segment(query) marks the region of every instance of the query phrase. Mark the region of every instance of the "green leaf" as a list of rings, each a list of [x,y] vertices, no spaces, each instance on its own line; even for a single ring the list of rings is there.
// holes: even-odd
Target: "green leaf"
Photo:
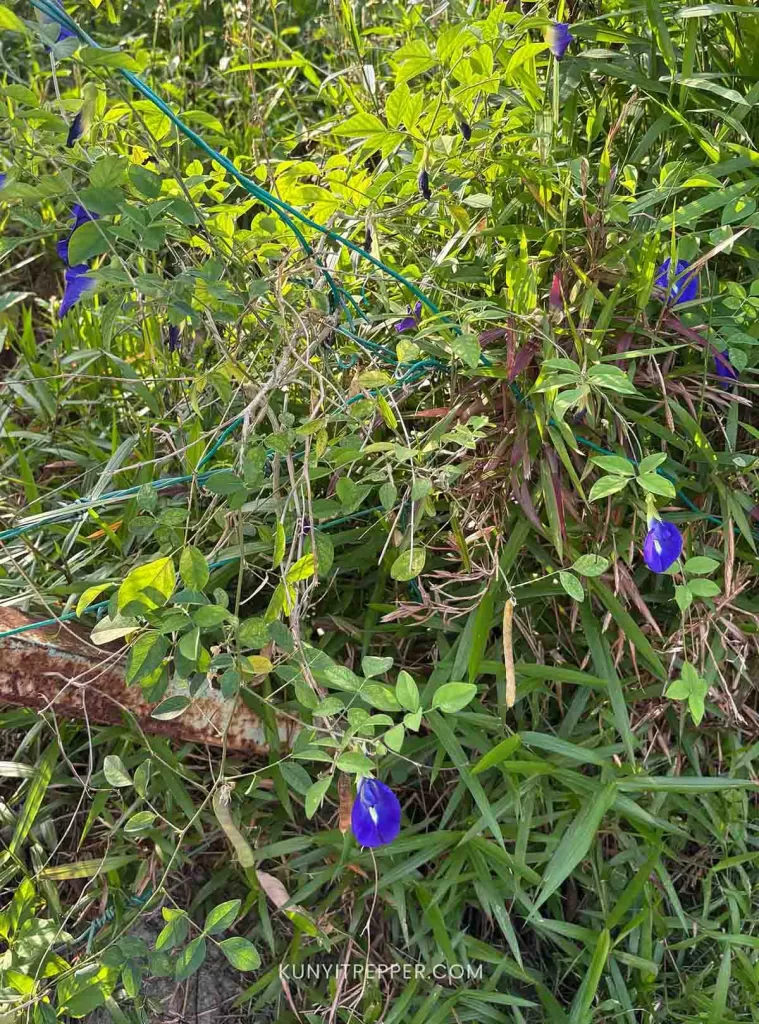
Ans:
[[[688,585],[677,585],[675,588],[675,600],[681,612],[685,612],[689,608],[693,601],[694,597],[693,593]]]
[[[137,619],[118,615],[112,619],[106,614],[94,627],[90,635],[91,642],[96,645],[105,645],[139,630],[140,625]]]
[[[363,775],[369,775],[374,771],[374,766],[371,760],[364,755],[358,752],[345,752],[337,757],[336,764],[339,769],[347,773],[354,774],[359,773]]]
[[[26,31],[25,25],[16,14],[4,5],[0,5],[0,30],[12,31],[21,33]]]
[[[379,499],[384,510],[389,510],[394,507],[397,500],[397,489],[392,482],[386,482],[379,488]]]
[[[401,724],[397,724],[386,732],[382,738],[386,746],[391,750],[397,753],[401,751],[405,737],[405,727]]]
[[[584,601],[585,593],[582,584],[573,574],[562,570],[559,574],[559,581],[562,587],[568,595],[578,602]]]
[[[669,699],[682,700],[686,699],[690,696],[691,690],[691,686],[682,678],[673,682],[666,690],[665,694]]]
[[[241,907],[241,899],[234,899],[222,903],[214,907],[208,914],[205,921],[203,930],[204,934],[211,935],[217,934],[225,930],[231,926],[237,918]]]
[[[362,111],[345,120],[340,122],[333,127],[333,131],[338,135],[356,138],[365,137],[386,133],[387,129],[383,122],[376,116],[366,111]]]
[[[426,558],[426,549],[417,545],[412,549],[408,549],[398,556],[391,567],[390,574],[393,579],[400,582],[408,581],[418,576],[424,569]]]
[[[284,527],[282,523],[278,521],[275,530],[274,546],[272,560],[272,568],[276,569],[281,563],[285,553],[286,541],[286,537]]]
[[[398,675],[395,693],[400,705],[408,711],[415,712],[419,709],[420,705],[419,691],[416,683],[412,676],[404,670],[401,670]]]
[[[199,655],[201,646],[200,633],[200,629],[196,627],[192,629],[181,637],[178,645],[178,649],[182,656],[190,662],[195,662]]]
[[[148,758],[139,764],[135,770],[134,777],[134,787],[139,796],[146,797],[148,789],[151,771],[151,760]]]
[[[716,560],[712,558],[704,556],[695,556],[688,559],[684,565],[684,569],[687,573],[700,575],[711,573],[719,567],[720,563]]]
[[[288,584],[293,584],[310,578],[315,572],[315,561],[313,552],[302,557],[295,562],[288,571],[286,575],[286,580]]]
[[[76,970],[71,975],[63,977],[57,987],[56,998],[59,1014],[82,1019],[105,1004],[106,999],[112,992],[119,975],[118,969],[101,966],[95,963]]]
[[[676,489],[673,483],[664,477],[655,473],[642,474],[637,477],[637,483],[647,492],[670,498],[676,497]]]
[[[688,586],[691,593],[696,597],[709,598],[715,597],[721,593],[721,587],[714,581],[706,579],[694,579],[689,581]]]
[[[125,181],[129,164],[127,158],[116,154],[109,154],[100,158],[94,165],[90,171],[89,178],[91,185],[96,189],[115,189]]]
[[[138,601],[150,610],[159,607],[156,595],[161,596],[166,601],[175,589],[176,579],[172,558],[162,557],[131,570],[122,583],[118,592],[118,609],[120,610],[132,601]]]
[[[17,820],[13,835],[8,846],[9,853],[14,857],[21,848],[36,819],[52,777],[53,771],[58,755],[58,747],[57,742],[53,742],[46,749],[42,757],[38,760],[34,777],[30,785],[23,809]]]
[[[262,617],[253,617],[244,620],[240,625],[238,629],[238,639],[242,647],[248,647],[259,650],[267,645],[271,640],[266,623]]]
[[[318,780],[312,784],[305,796],[305,809],[306,817],[311,820],[319,808],[331,784],[331,777],[327,777]]]
[[[402,710],[396,698],[394,690],[390,687],[379,683],[365,683],[360,690],[360,694],[361,698],[373,707],[383,711],[389,711],[393,712]]]
[[[91,67],[119,68],[140,74],[142,68],[132,57],[125,53],[112,51],[88,46],[84,46],[80,51],[79,56],[86,66]]]
[[[192,614],[192,619],[200,628],[213,628],[233,618],[231,614],[227,609],[215,604],[209,604],[198,607]]]
[[[657,453],[646,456],[642,459],[637,467],[640,474],[646,474],[653,473],[666,461],[667,457],[664,453]]]
[[[210,572],[203,554],[195,547],[190,545],[183,549],[180,558],[179,570],[182,581],[187,588],[199,591],[203,591],[210,578]]]
[[[513,735],[505,739],[499,743],[484,755],[472,768],[472,774],[476,775],[494,766],[511,757],[514,752],[521,746],[522,738],[518,735]]]
[[[422,712],[420,710],[412,713],[404,715],[403,724],[410,730],[416,732],[419,730],[421,724]]]
[[[248,940],[242,937],[235,936],[221,941],[219,945],[224,955],[232,967],[241,971],[255,971],[261,966],[261,959],[254,945]]]
[[[608,476],[600,479],[595,482],[592,487],[589,496],[589,501],[594,501],[606,497],[623,489],[628,483],[630,478],[618,476]]]
[[[470,703],[476,695],[478,687],[474,684],[459,682],[445,683],[437,689],[433,696],[432,707],[448,714],[456,713]]]
[[[103,768],[105,777],[111,786],[120,787],[128,787],[132,785],[132,780],[118,755],[105,755]]]
[[[608,568],[610,563],[609,559],[603,556],[595,554],[587,554],[578,557],[572,566],[573,571],[585,577],[596,577],[602,575]]]
[[[361,665],[363,674],[367,678],[375,677],[383,674],[393,667],[393,657],[383,657],[367,656],[362,659]]]
[[[126,834],[132,834],[143,831],[151,827],[156,817],[154,813],[146,810],[138,812],[130,817],[124,826],[124,830]]]
[[[97,222],[88,220],[77,228],[70,237],[68,244],[68,256],[69,264],[73,266],[84,263],[92,258],[108,251],[109,247],[109,241],[103,226]]]
[[[598,990],[602,975],[608,959],[611,945],[610,931],[605,927],[598,935],[593,955],[586,974],[573,1002],[568,1024],[586,1024],[590,1019],[590,1011]]]
[[[166,907],[162,907],[162,916],[167,923],[157,937],[154,948],[158,951],[169,950],[183,943],[189,932],[189,919],[184,911]]]
[[[147,198],[154,199],[161,195],[162,187],[162,178],[154,172],[138,164],[132,164],[129,168],[128,174],[130,182],[137,191]]]
[[[190,942],[184,949],[180,951],[176,958],[175,979],[178,982],[184,981],[198,970],[205,960],[207,949],[206,941],[203,936],[199,936]]]
[[[129,685],[148,676],[160,666],[168,651],[168,642],[164,636],[154,631],[146,631],[137,637],[130,648],[125,671],[125,682]]]
[[[617,792],[615,783],[610,783],[598,789],[595,795],[570,822],[552,856],[544,873],[540,890],[533,906],[533,913],[551,896],[574,870],[587,854],[603,819],[616,797]]]
[[[84,612],[95,600],[101,593],[110,588],[114,584],[106,582],[94,585],[88,588],[81,594],[77,602],[76,609],[76,613],[77,617],[81,617]]]
[[[322,579],[327,578],[334,561],[334,546],[329,536],[324,532],[320,530],[314,530],[313,537],[311,535],[307,538],[305,550],[307,554],[313,551],[313,539],[315,539],[315,566],[317,575]]]
[[[179,716],[191,705],[191,699],[185,696],[177,695],[168,698],[160,703],[151,714],[152,717],[162,721],[170,720]]]
[[[611,455],[613,456],[596,456],[591,459],[592,463],[607,472],[616,475],[633,477],[635,474],[635,468],[631,462],[621,456]]]

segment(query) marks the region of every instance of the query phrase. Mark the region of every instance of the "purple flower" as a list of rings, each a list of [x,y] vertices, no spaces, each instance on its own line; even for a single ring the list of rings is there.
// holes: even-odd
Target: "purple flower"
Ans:
[[[73,222],[67,238],[56,243],[56,249],[59,256],[64,262],[68,264],[68,247],[71,237],[76,230],[87,221],[95,221],[99,219],[99,215],[89,211],[80,204],[74,204],[71,213],[73,217]]]
[[[675,524],[659,519],[652,519],[649,525],[649,529],[643,544],[643,552],[644,560],[649,569],[657,573],[664,573],[679,558],[683,545],[683,537]]]
[[[418,187],[420,192],[425,199],[429,201],[432,197],[429,181],[429,176],[426,169],[422,169],[418,177]]]
[[[84,130],[83,119],[83,112],[80,110],[75,116],[73,121],[70,126],[66,144],[68,148],[73,148],[77,140],[81,138]]]
[[[54,42],[58,43],[67,38],[75,37],[75,33],[68,28],[61,24],[53,17],[44,13],[38,12],[38,16],[43,24],[57,24],[59,32]],[[52,4],[57,7],[62,11],[66,11],[60,0],[51,0]],[[46,49],[50,50],[47,46]]]
[[[472,129],[468,122],[463,119],[459,120],[459,128],[463,137],[466,141],[470,141],[472,133]]]
[[[407,307],[408,315],[394,325],[397,332],[403,332],[409,330],[417,329],[421,317],[422,307],[422,302],[418,301],[415,305],[413,312],[410,307]]]
[[[362,778],[359,782],[355,801],[353,805],[351,819],[352,829],[358,843],[365,847],[374,847],[392,842],[398,836],[400,829],[401,809],[398,799],[389,787],[380,781],[370,778]]]
[[[0,191],[4,188],[7,182],[7,174],[3,172],[0,172]]]
[[[82,89],[82,105],[75,117],[70,127],[67,139],[67,147],[72,148],[79,139],[86,135],[92,125],[97,106],[98,96],[97,85],[93,82],[87,82]]]
[[[65,286],[63,298],[59,311],[59,318],[63,319],[66,314],[79,300],[85,294],[95,288],[95,280],[86,276],[91,268],[84,263],[65,269]]]
[[[738,373],[729,360],[729,354],[726,348],[722,353],[715,352],[714,356],[715,364],[715,372],[722,380],[722,388],[729,389],[732,383],[738,379]]]
[[[667,302],[676,305],[685,302],[693,301],[697,297],[698,287],[698,274],[689,277],[685,277],[675,281],[671,281],[672,278],[678,278],[691,266],[686,259],[678,259],[674,273],[670,274],[671,261],[668,257],[658,268],[654,284],[668,292]]]
[[[169,325],[168,332],[168,348],[169,352],[179,351],[181,340],[181,330],[179,326],[173,325]]]
[[[571,43],[574,41],[574,37],[570,34],[568,25],[560,22],[554,22],[551,26],[546,29],[545,38],[554,57],[558,60],[562,59]]]

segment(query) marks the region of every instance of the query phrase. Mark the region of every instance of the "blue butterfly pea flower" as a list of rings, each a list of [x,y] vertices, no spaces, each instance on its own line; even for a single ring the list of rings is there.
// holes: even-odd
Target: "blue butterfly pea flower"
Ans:
[[[371,778],[362,778],[359,782],[355,801],[352,808],[351,821],[352,830],[358,843],[365,847],[374,847],[390,843],[397,837],[400,831],[401,808],[398,799],[386,784]]]
[[[555,22],[545,30],[545,38],[553,55],[557,60],[561,60],[574,39],[569,30],[569,25],[559,22]]]
[[[85,85],[82,91],[83,97],[83,102],[70,127],[67,139],[67,147],[72,148],[89,130],[92,124],[96,110],[98,94],[97,86],[90,82]]]
[[[55,40],[56,44],[65,39],[75,37],[75,33],[59,22],[52,16],[46,13],[38,11],[37,16],[43,24],[54,24],[58,26],[58,34]],[[52,4],[61,10],[65,12],[63,5],[59,0],[51,0]]]
[[[397,332],[403,332],[408,330],[412,330],[417,328],[421,318],[422,306],[421,300],[415,304],[413,313],[410,307],[407,308],[408,315],[399,321],[394,325]]]
[[[95,281],[87,276],[91,267],[84,263],[65,269],[65,285],[63,298],[59,310],[59,319],[63,319],[67,313],[84,295],[95,287]]]
[[[85,129],[83,118],[83,111],[80,110],[75,116],[73,121],[70,126],[66,144],[68,148],[72,148],[75,144],[82,136]]]
[[[649,529],[643,545],[643,554],[645,563],[650,570],[657,573],[664,573],[679,558],[683,547],[683,537],[675,524],[659,519],[653,519],[649,524]]]
[[[697,297],[698,287],[698,274],[691,277],[679,277],[689,268],[690,264],[686,259],[679,259],[676,264],[674,272],[670,273],[671,260],[667,257],[657,270],[654,284],[668,293],[667,302],[673,305],[692,301]],[[680,278],[679,280],[671,280],[674,278]]]
[[[0,191],[4,188],[7,182],[7,174],[3,172],[0,172]]]

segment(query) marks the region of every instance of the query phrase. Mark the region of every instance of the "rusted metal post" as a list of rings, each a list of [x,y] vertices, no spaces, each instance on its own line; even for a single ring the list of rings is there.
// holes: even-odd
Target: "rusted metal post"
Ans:
[[[105,724],[126,724],[130,718],[146,733],[160,734],[177,740],[216,745],[222,745],[225,731],[227,748],[234,751],[262,754],[269,751],[262,723],[240,698],[235,702],[223,701],[220,694],[210,687],[177,718],[163,722],[150,716],[155,707],[145,700],[139,685],[127,687],[124,680],[123,661],[119,649],[94,647],[79,630],[62,624],[56,627],[32,628],[16,636],[0,640],[0,701],[41,711],[49,710],[59,716]],[[0,633],[35,623],[33,619],[13,608],[0,608]],[[288,747],[298,726],[293,720],[277,717],[281,745]]]

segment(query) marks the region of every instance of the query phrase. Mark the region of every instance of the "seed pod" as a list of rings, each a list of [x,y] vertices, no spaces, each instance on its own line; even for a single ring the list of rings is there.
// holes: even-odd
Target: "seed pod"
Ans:
[[[350,778],[347,774],[341,773],[338,779],[339,811],[339,828],[342,834],[346,834],[350,830],[351,824],[351,814],[353,802],[352,788]]]

